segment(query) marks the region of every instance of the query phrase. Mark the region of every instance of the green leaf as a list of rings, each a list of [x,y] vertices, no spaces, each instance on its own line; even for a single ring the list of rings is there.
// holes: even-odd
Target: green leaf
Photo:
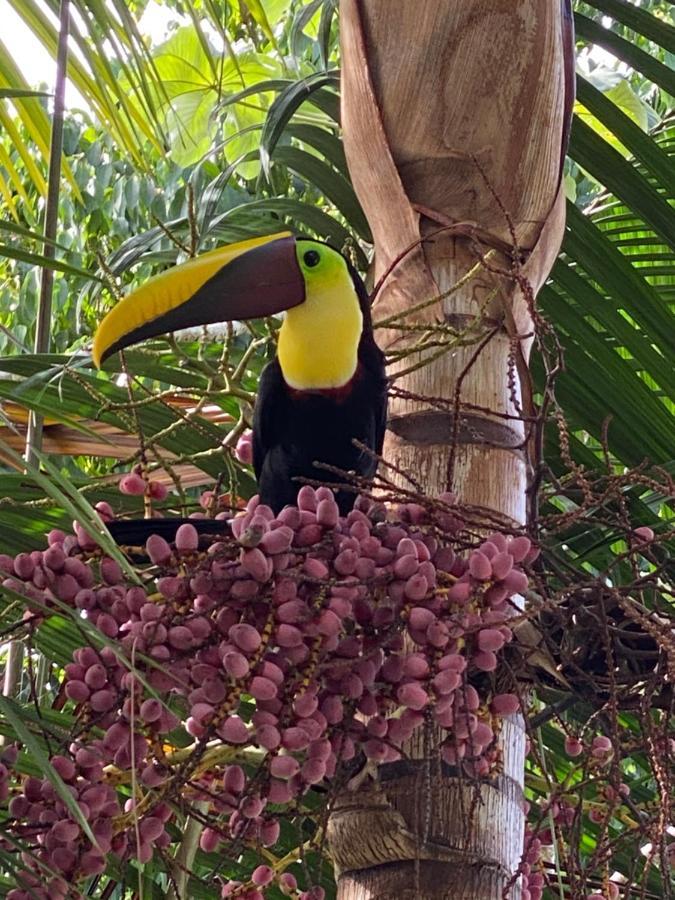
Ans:
[[[675,71],[659,61],[645,51],[596,22],[579,13],[575,12],[574,16],[577,35],[602,47],[633,68],[660,86],[672,96],[675,96]]]
[[[278,95],[271,107],[265,121],[260,144],[260,155],[264,172],[269,178],[270,161],[277,143],[287,124],[302,103],[327,85],[337,85],[339,77],[336,71],[322,73],[315,73],[289,85]]]
[[[0,242],[0,256],[14,259],[32,265],[63,272],[67,274],[82,276],[89,279],[103,283],[103,279],[90,272],[69,264],[59,259],[55,259],[20,249]]]
[[[94,846],[98,847],[98,843],[85,816],[64,782],[53,767],[41,744],[25,725],[25,711],[11,699],[0,695],[0,711],[11,725],[20,741],[30,753],[33,760],[38,763],[42,775],[48,779],[64,804]]]
[[[675,196],[675,166],[668,155],[651,136],[647,134],[618,107],[614,98],[613,89],[604,94],[578,74],[577,79],[577,98],[606,128],[617,140],[639,160],[667,191],[669,196]]]
[[[351,184],[342,176],[320,159],[302,150],[287,146],[278,146],[274,156],[275,162],[282,163],[313,185],[333,203],[364,241],[372,243],[372,235],[368,223]]]
[[[140,583],[137,573],[110,535],[96,510],[91,506],[70,482],[59,472],[46,455],[37,450],[33,450],[41,465],[46,470],[47,475],[43,474],[38,468],[25,461],[0,439],[0,447],[5,457],[13,461],[15,465],[24,466],[27,475],[44,490],[45,494],[55,500],[94,537],[105,553],[118,562],[124,573],[135,583]]]
[[[642,326],[647,334],[655,335],[657,344],[662,342],[664,351],[675,352],[675,318],[652,287],[643,279],[639,273],[602,232],[572,204],[568,203],[567,208],[568,227],[562,249],[580,263],[593,280],[600,284],[617,305]]]
[[[0,221],[0,230],[4,230],[16,235],[35,241],[48,244],[66,252],[70,252],[70,247],[46,237],[42,234],[31,230],[15,223],[4,221]],[[86,276],[89,277],[89,272]]]
[[[240,0],[240,5],[245,5],[248,9],[251,15],[274,47],[278,49],[276,41],[266,14],[264,6],[261,0]]]
[[[61,666],[65,666],[72,661],[74,651],[84,646],[87,642],[85,636],[76,627],[73,621],[58,615],[50,615],[38,628],[35,635],[35,644],[46,657]]]
[[[618,22],[645,36],[661,47],[670,52],[675,54],[675,27],[663,19],[652,15],[646,10],[627,0],[585,0],[589,5],[613,18]]]
[[[18,88],[0,88],[0,99],[7,99],[29,97],[49,97],[54,95],[49,92]]]
[[[571,134],[569,152],[576,162],[594,176],[614,194],[634,210],[667,243],[672,241],[675,247],[675,209],[650,184],[642,175],[613,148],[580,119],[575,115]]]
[[[330,163],[348,180],[349,176],[346,159],[342,143],[339,137],[329,130],[314,125],[293,123],[288,125],[285,131],[290,136],[315,149],[320,156]]]

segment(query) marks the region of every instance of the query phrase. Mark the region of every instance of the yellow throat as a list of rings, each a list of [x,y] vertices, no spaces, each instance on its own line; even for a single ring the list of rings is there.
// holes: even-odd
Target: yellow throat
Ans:
[[[363,326],[363,318],[355,288],[344,259],[330,248],[310,242],[298,241],[298,258],[306,283],[306,299],[302,304],[287,311],[279,333],[278,358],[285,381],[290,387],[300,390],[317,390],[343,387],[353,376],[357,366],[357,354]],[[320,255],[320,262],[308,267],[305,260],[314,258],[307,251],[307,247],[316,249],[311,251]]]

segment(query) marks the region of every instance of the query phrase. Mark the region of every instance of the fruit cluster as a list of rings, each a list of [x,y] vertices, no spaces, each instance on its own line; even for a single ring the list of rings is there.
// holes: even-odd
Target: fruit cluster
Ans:
[[[211,824],[200,833],[204,852],[223,851],[227,844],[273,847],[279,836],[279,811],[362,755],[379,763],[400,759],[406,741],[427,721],[443,731],[442,759],[472,776],[486,775],[495,763],[500,719],[517,711],[520,702],[513,693],[485,693],[500,652],[513,639],[509,621],[528,582],[522,567],[537,555],[528,538],[493,535],[460,551],[460,523],[448,494],[427,508],[409,502],[395,516],[382,505],[360,497],[349,515],[342,518],[330,489],[305,487],[299,492],[297,507],[287,507],[277,515],[254,499],[231,522],[231,536],[205,541],[189,523],[179,528],[173,545],[156,534],[147,540],[143,585],[132,582],[78,525],[74,536],[52,531],[47,550],[0,559],[6,585],[50,607],[56,599],[81,611],[104,639],[99,646],[81,647],[65,670],[64,691],[85,726],[81,736],[51,761],[80,812],[78,817],[48,779],[26,778],[14,792],[10,807],[14,831],[34,852],[24,855],[23,885],[10,898],[60,897],[58,886],[43,889],[45,868],[57,884],[71,884],[104,868],[106,852],[145,860],[171,840],[165,827],[173,814],[172,800],[180,795],[209,804]],[[293,875],[262,864],[246,883],[226,882],[222,895],[258,900],[270,884],[288,894],[314,900],[322,895],[319,887],[298,894]],[[139,785],[135,801],[122,810],[114,784],[132,779]],[[185,731],[194,741],[190,752],[170,749],[185,746]],[[113,514],[107,504],[98,504],[104,520]]]

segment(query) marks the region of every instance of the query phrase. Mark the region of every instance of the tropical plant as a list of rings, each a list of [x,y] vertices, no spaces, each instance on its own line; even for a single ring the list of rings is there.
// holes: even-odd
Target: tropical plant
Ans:
[[[98,665],[81,648],[97,645],[121,685],[126,664],[95,615],[84,619],[65,591],[44,609],[44,596],[28,593],[35,620],[22,619],[25,585],[33,578],[35,562],[47,570],[44,534],[77,521],[83,558],[106,590],[155,573],[129,563],[106,538],[97,513],[123,515],[149,504],[169,514],[218,509],[255,492],[250,470],[235,451],[249,423],[258,376],[273,349],[277,322],[148,343],[94,372],[86,349],[92,328],[118,296],[162,268],[222,243],[285,229],[316,235],[342,249],[372,281],[372,230],[351,183],[340,131],[338,18],[336,0],[163,1],[172,24],[164,41],[154,45],[142,33],[147,3],[72,1],[72,33],[66,73],[87,104],[66,114],[57,232],[51,245],[43,236],[50,131],[49,90],[26,82],[8,46],[0,46],[0,398],[4,427],[0,431],[0,551],[5,580],[0,609],[2,635],[25,643],[22,668],[7,667],[0,721],[15,800],[24,777],[50,801],[54,790],[83,842],[89,826],[72,800],[70,763],[56,760],[75,737],[88,741],[90,709],[72,686]],[[615,885],[627,896],[670,897],[667,838],[672,790],[672,752],[667,718],[673,696],[657,679],[672,679],[672,603],[667,554],[671,533],[673,295],[675,291],[675,121],[673,117],[675,32],[669,3],[599,0],[576,4],[577,96],[565,173],[567,224],[562,252],[538,298],[542,319],[527,400],[536,423],[536,486],[530,497],[530,534],[544,546],[543,563],[531,570],[530,599],[547,636],[526,665],[534,694],[526,703],[533,750],[524,779],[531,810],[526,864],[545,875],[546,897],[617,897]],[[306,886],[335,891],[325,852],[325,788],[318,782],[291,811],[265,821],[267,837],[223,833],[227,804],[216,818],[207,778],[181,790],[181,766],[191,738],[200,739],[199,722],[155,742],[177,772],[158,824],[127,814],[136,853],[108,856],[105,869],[91,868],[85,892],[93,896],[216,896],[213,878],[245,881],[258,866],[272,870],[269,896],[279,896],[286,867]],[[229,794],[250,793],[265,744],[233,753],[233,734],[226,733],[214,771],[231,779]],[[8,0],[45,48],[57,57],[59,0]],[[179,703],[170,711],[146,661],[130,659],[132,690],[147,691],[148,727],[170,713],[185,722],[189,711]],[[33,353],[41,265],[55,270],[50,353]],[[46,417],[42,451],[27,472],[21,459],[27,411]],[[32,836],[24,830],[0,844],[5,894],[18,884],[16,853]],[[117,491],[118,474],[134,468],[152,489],[141,499]],[[485,336],[481,326],[442,335],[442,353]],[[133,797],[135,769],[119,761],[118,804]],[[450,532],[453,553],[477,552],[479,540]],[[85,531],[93,532],[111,561],[98,568]],[[27,815],[19,803],[0,812],[9,825]],[[153,559],[172,578],[181,556],[161,557]],[[430,773],[415,788],[428,810]],[[426,329],[424,342],[430,356],[440,338]],[[587,646],[588,630],[606,640],[601,649]],[[238,713],[249,723],[253,700],[246,699]],[[116,831],[124,833],[121,808],[114,810]],[[540,897],[538,878],[530,879],[530,895]],[[538,861],[537,842],[552,848]],[[147,845],[158,837],[157,851],[150,860]]]

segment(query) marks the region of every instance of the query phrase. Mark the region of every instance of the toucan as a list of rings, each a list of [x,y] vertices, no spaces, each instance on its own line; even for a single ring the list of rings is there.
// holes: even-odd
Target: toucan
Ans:
[[[215,249],[163,272],[121,300],[104,318],[94,337],[92,359],[98,368],[109,355],[139,341],[188,327],[285,314],[278,336],[277,356],[263,369],[253,416],[253,462],[261,501],[276,512],[295,502],[300,486],[308,481],[347,485],[351,472],[363,479],[373,479],[382,447],[387,415],[387,384],[383,354],[374,339],[368,294],[358,273],[342,254],[326,243],[279,233]],[[113,536],[119,543],[140,543],[153,531],[170,538],[183,519],[122,521],[110,525]],[[352,508],[356,492],[337,487],[336,499],[343,515]],[[191,519],[202,532],[218,523]]]

